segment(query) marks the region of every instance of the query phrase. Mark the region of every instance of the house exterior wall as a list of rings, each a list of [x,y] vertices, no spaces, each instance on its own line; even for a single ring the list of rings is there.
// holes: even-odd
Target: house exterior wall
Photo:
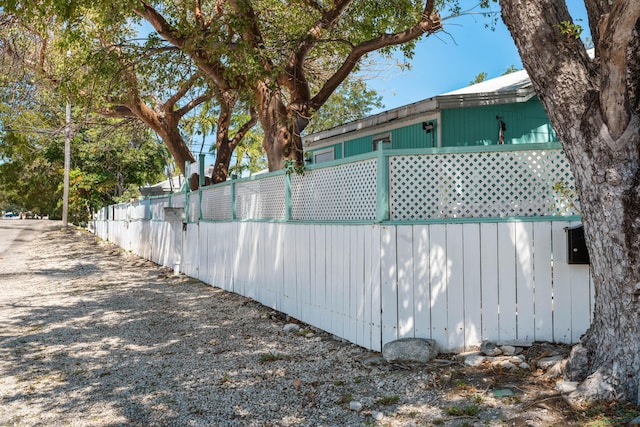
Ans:
[[[354,135],[339,142],[317,143],[310,151],[334,147],[336,155],[335,159],[340,159],[344,149],[344,157],[356,156],[373,151],[373,139],[383,135],[390,135],[392,149],[418,149],[479,146],[486,145],[497,145],[499,136],[499,122],[497,117],[501,118],[506,125],[504,136],[504,144],[525,144],[559,142],[557,137],[544,110],[537,97],[533,97],[528,102],[443,109],[440,113],[440,120],[435,119],[432,113],[423,120],[418,118],[409,122],[385,126],[377,130],[367,129],[355,132]],[[434,129],[427,133],[423,128],[423,122],[430,122],[434,124]]]
[[[504,144],[540,143],[557,142],[557,137],[550,124],[549,120],[538,99],[535,97],[525,103],[448,109],[442,111],[442,147],[489,145],[498,145],[499,123],[496,117],[501,117],[506,125],[506,130],[504,134]]]

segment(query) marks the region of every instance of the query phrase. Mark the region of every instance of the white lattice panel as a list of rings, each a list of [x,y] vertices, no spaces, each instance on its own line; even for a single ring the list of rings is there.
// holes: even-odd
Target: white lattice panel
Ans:
[[[567,215],[576,215],[570,204],[559,200],[553,185],[561,181],[573,187],[573,177],[567,160],[561,149],[544,150],[502,151],[495,152],[396,156],[390,157],[390,207],[392,220],[412,220],[446,218],[468,218]]]
[[[164,208],[169,206],[169,198],[159,198],[157,199],[151,199],[149,203],[150,203],[150,208],[151,218],[155,220],[164,220]]]
[[[200,212],[200,207],[199,192],[192,192],[189,197],[189,222],[196,222],[199,220]]]
[[[184,193],[180,193],[182,194],[173,194],[171,197],[171,207],[185,207],[186,203],[186,197]]]
[[[294,220],[374,220],[376,216],[376,191],[377,169],[376,158],[363,161],[325,168],[309,170],[304,176],[298,175],[292,175],[292,215]]]
[[[231,185],[224,185],[226,186],[207,189],[203,190],[201,194],[202,199],[201,203],[202,213],[202,218],[210,220],[232,220],[232,210]]]
[[[244,182],[239,182],[236,184],[236,214],[238,219],[285,219],[285,214],[284,175],[277,175]]]
[[[136,201],[130,204],[128,210],[128,218],[131,220],[143,220],[149,218],[149,206],[147,200],[141,201]]]
[[[114,205],[114,219],[117,220],[127,220],[127,216],[128,204],[117,204],[119,205]]]

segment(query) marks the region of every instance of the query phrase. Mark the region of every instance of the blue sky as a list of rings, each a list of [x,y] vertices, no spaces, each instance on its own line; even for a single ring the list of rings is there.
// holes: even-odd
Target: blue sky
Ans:
[[[402,71],[397,67],[386,66],[384,71],[378,71],[367,83],[381,95],[384,108],[373,112],[374,113],[394,108],[467,86],[481,72],[487,73],[487,79],[501,76],[512,64],[519,69],[523,68],[515,45],[505,25],[499,18],[493,31],[484,27],[490,20],[477,14],[465,15],[443,22],[445,31],[422,40],[418,43],[410,71]],[[566,0],[575,21],[588,32],[586,13],[582,0]],[[470,9],[477,1],[462,0],[461,3]],[[498,4],[493,4],[493,10],[499,11]],[[402,61],[401,55],[398,60]]]

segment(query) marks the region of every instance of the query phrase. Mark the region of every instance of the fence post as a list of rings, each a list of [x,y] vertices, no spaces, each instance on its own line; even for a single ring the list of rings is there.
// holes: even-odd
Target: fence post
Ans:
[[[232,179],[231,182],[231,218],[233,222],[237,219],[236,206],[236,185],[235,180]]]
[[[377,154],[377,194],[376,217],[376,221],[379,222],[387,221],[390,219],[389,198],[389,174],[388,157],[385,156],[385,152],[379,147]]]
[[[198,204],[198,223],[202,219],[203,215],[202,214],[202,188],[205,183],[205,175],[204,177],[205,169],[205,154],[201,153],[199,155],[199,181]]]
[[[185,221],[189,223],[190,215],[190,192],[191,192],[189,176],[186,176],[185,179],[185,208],[184,206]],[[190,170],[191,164],[189,161],[185,161],[185,175],[190,175]]]
[[[292,200],[291,177],[291,173],[285,173],[284,185],[285,207],[285,213],[284,211],[285,218],[284,218],[287,222],[292,220]]]

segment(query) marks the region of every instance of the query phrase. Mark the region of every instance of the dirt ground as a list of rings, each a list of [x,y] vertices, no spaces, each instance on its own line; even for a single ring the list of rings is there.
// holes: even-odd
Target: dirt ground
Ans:
[[[571,408],[555,389],[556,379],[536,367],[535,362],[553,352],[568,353],[568,347],[539,342],[522,350],[530,369],[508,369],[488,361],[478,367],[466,367],[458,355],[442,354],[427,365],[387,364],[380,356],[290,318],[246,298],[231,294],[152,264],[80,230],[62,230],[53,222],[1,222],[0,239],[12,240],[0,250],[0,425],[33,426],[39,425],[110,426],[123,425],[228,426],[369,425],[392,426],[623,426],[639,414],[636,407],[616,403],[580,409]],[[299,331],[285,333],[284,325],[298,323]]]

